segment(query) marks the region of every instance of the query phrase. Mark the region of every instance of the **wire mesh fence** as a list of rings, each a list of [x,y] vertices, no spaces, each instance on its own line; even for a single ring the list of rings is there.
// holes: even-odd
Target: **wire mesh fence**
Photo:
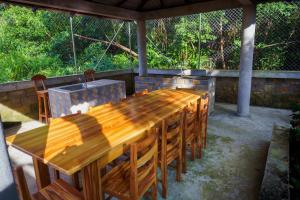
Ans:
[[[148,22],[148,61],[151,68],[173,68],[196,69],[239,69],[242,22],[242,9],[231,9],[229,10],[212,12],[180,17],[161,19]],[[256,31],[254,61],[254,70],[300,70],[300,1],[296,2],[283,2],[258,5],[256,19]]]
[[[28,79],[32,74],[41,73],[51,76],[78,73],[88,68],[94,68],[99,71],[129,68],[137,67],[137,26],[135,22],[124,21],[65,13],[41,10],[37,10],[5,4],[0,4],[0,64],[4,73],[0,73],[0,82],[7,80],[17,80]],[[147,55],[149,68],[170,69],[238,69],[241,41],[242,19],[242,9],[231,9],[227,10],[178,17],[147,21]],[[280,2],[257,5],[257,16],[254,62],[254,70],[300,70],[300,1],[296,2]]]

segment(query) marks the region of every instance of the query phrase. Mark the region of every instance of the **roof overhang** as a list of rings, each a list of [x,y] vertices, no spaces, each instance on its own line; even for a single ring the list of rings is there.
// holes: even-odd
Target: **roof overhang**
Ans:
[[[106,0],[4,0],[3,2],[28,6],[38,8],[57,10],[68,12],[94,16],[127,20],[138,20],[142,19],[146,20],[180,16],[213,11],[222,10],[241,7],[262,2],[266,2],[266,0],[171,0],[110,0],[112,1]],[[127,3],[131,1],[131,5]],[[152,3],[156,2],[156,4]]]

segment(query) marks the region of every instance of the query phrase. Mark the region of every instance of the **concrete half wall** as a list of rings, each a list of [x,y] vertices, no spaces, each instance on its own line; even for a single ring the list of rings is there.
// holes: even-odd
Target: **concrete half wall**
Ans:
[[[180,88],[188,88],[208,91],[210,100],[209,103],[209,113],[210,113],[214,110],[215,96],[215,78],[201,77],[181,77],[175,76],[171,77],[161,76],[150,75],[147,77],[142,77],[136,76],[135,79],[135,91],[138,92],[147,89],[150,91],[167,88],[176,89],[177,87]]]
[[[147,88],[151,90],[162,88],[189,87],[195,87],[201,89],[206,89],[210,91],[211,103],[220,102],[236,104],[237,97],[239,72],[235,70],[214,70],[210,71],[202,70],[160,70],[148,69],[149,77],[138,77],[136,71],[130,70],[109,71],[97,73],[96,79],[103,79],[124,80],[126,83],[126,91],[127,95],[131,95],[135,89],[138,91]],[[251,105],[279,108],[289,108],[292,104],[300,99],[300,72],[286,72],[282,71],[278,72],[257,71],[253,71],[253,75],[251,93]],[[31,81],[22,81],[0,84],[0,113],[4,122],[18,122],[29,121],[33,119],[37,119],[37,98]],[[48,87],[53,87],[78,83],[80,78],[82,79],[82,75],[71,75],[67,76],[50,78],[45,82]],[[212,110],[214,106],[210,106]]]
[[[22,122],[29,121],[33,119],[37,119],[37,98],[32,81],[21,81],[19,82],[13,82],[4,84],[0,84],[0,113],[2,117],[3,122]],[[97,73],[95,79],[104,79],[121,80],[125,81],[126,85],[126,91],[127,95],[133,94],[134,82],[132,70],[120,70],[118,71],[113,71]],[[72,75],[70,76],[56,77],[47,79],[46,84],[48,88],[55,87],[63,85],[68,85],[78,83],[83,80],[82,75]]]

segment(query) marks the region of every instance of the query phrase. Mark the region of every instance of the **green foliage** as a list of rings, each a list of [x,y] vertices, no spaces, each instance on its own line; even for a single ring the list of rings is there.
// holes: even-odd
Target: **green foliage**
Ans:
[[[128,29],[129,23],[83,16],[73,16],[73,24],[76,35],[74,35],[77,65],[75,66],[74,59],[69,14],[40,10],[33,12],[31,9],[17,6],[7,6],[0,3],[0,82],[23,80],[28,79],[36,73],[42,73],[48,76],[58,76],[68,74],[80,73],[87,68],[94,68],[99,71],[137,67],[137,58],[133,58],[121,48],[113,45],[108,48],[108,44],[112,39],[122,46],[127,47],[131,46],[133,51],[137,54],[136,35],[136,25],[130,23],[132,38],[129,38]],[[148,22],[148,40],[147,51],[149,68],[170,69],[238,69],[241,40],[241,12],[227,10],[182,17],[178,17]],[[300,63],[299,43],[300,39],[300,13],[299,4],[278,2],[258,5],[257,12],[256,42],[254,68],[258,70],[274,70],[289,69],[295,63]],[[80,38],[84,36],[92,39]]]

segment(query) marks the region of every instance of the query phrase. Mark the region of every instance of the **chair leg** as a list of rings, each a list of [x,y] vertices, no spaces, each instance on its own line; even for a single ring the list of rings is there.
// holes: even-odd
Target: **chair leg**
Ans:
[[[187,166],[186,151],[186,144],[185,140],[183,140],[182,149],[182,172],[185,173],[186,173],[187,169],[186,164]]]
[[[202,135],[202,123],[200,120],[198,134],[197,139],[198,153],[198,158],[201,159],[202,155],[202,144],[203,140]]]
[[[195,145],[196,141],[195,138],[194,138],[191,143],[191,160],[194,161],[195,159]]]
[[[13,172],[15,177],[15,180],[18,192],[19,198],[21,200],[27,200],[31,199],[30,193],[28,187],[24,173],[22,167],[16,167]]]
[[[176,181],[180,182],[181,180],[182,165],[182,155],[180,152],[180,154],[176,161],[176,166],[177,164],[176,169]]]
[[[58,180],[60,178],[60,174],[58,170],[54,169],[52,169],[52,173],[53,173],[54,180]]]
[[[152,200],[157,200],[157,182],[155,181],[152,186],[151,189],[151,194]]]
[[[205,126],[204,133],[204,148],[208,147],[207,146],[207,121],[205,125],[204,128]]]
[[[38,106],[39,120],[40,122],[44,121],[42,119],[42,109],[41,98],[42,97],[38,96]]]
[[[45,116],[45,121],[47,125],[49,122],[49,115],[48,104],[46,96],[44,96],[43,99],[44,110],[45,114],[44,112]]]
[[[79,177],[79,172],[78,172],[74,174],[73,174],[71,178],[72,178],[72,182],[75,188],[79,190],[82,188],[80,188]]]
[[[168,185],[167,184],[167,166],[166,164],[162,164],[161,168],[162,184],[162,196],[163,198],[167,198]]]

